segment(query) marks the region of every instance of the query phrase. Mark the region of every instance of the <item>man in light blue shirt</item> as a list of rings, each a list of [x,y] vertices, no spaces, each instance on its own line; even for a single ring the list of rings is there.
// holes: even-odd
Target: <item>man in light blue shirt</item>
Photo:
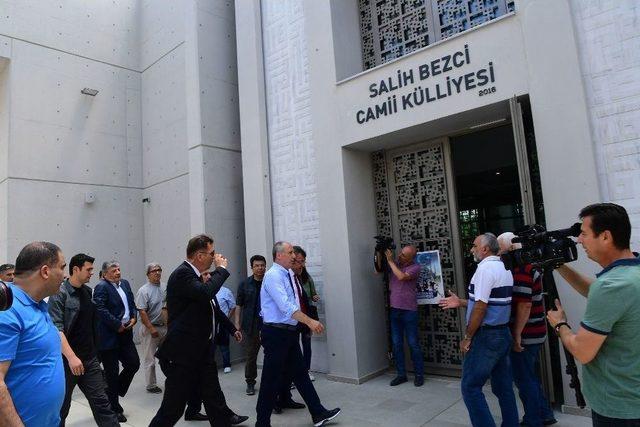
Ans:
[[[222,355],[223,361],[224,373],[231,373],[230,352],[229,344],[230,346],[229,334],[230,332],[225,327],[221,326],[213,342],[215,347],[219,349]],[[217,292],[216,297],[223,313],[230,319],[234,318],[236,303],[234,296],[231,290],[224,286],[221,286],[220,290]]]
[[[8,310],[0,313],[0,425],[21,425],[39,427],[58,427],[60,420],[60,411],[65,393],[65,379],[61,351],[60,336],[48,313],[48,304],[42,300],[58,292],[64,276],[65,257],[57,246],[47,242],[33,242],[23,248],[16,259],[16,275],[14,283],[11,287],[14,294],[13,306]]]
[[[309,408],[315,426],[322,426],[340,413],[340,408],[329,410],[323,407],[308,374],[299,343],[298,322],[306,324],[313,333],[323,333],[324,326],[319,322],[305,315],[300,309],[301,290],[295,290],[289,271],[295,258],[292,245],[287,242],[276,242],[272,251],[274,263],[264,276],[260,293],[262,324],[261,338],[265,353],[260,387],[257,405],[257,418],[256,427],[270,427],[270,416],[276,404],[276,399],[284,377],[292,378],[295,385]],[[290,400],[277,403],[280,408],[299,408],[305,406]]]

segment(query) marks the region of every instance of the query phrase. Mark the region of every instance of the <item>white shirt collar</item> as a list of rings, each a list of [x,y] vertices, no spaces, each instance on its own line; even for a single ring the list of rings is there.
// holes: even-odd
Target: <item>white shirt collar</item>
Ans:
[[[481,261],[479,264],[485,263],[485,261],[488,262],[492,261],[496,261],[500,260],[500,257],[496,255],[491,255],[489,256],[488,256],[482,260]]]
[[[201,274],[199,270],[192,264],[187,260],[184,261],[187,262],[192,268],[198,277],[201,277]]]

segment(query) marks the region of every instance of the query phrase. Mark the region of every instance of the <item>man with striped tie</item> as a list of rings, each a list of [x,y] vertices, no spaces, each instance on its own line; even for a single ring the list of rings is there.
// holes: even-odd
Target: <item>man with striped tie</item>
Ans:
[[[512,374],[509,355],[512,345],[512,338],[509,327],[513,286],[513,276],[504,266],[498,254],[500,249],[496,236],[491,233],[484,233],[475,238],[471,252],[478,267],[468,288],[469,300],[461,299],[452,293],[440,301],[440,306],[445,309],[466,307],[466,328],[465,335],[459,345],[464,357],[461,387],[463,398],[473,426],[491,427],[495,425],[484,395],[481,389],[490,377],[493,392],[498,398],[502,415],[502,426],[518,426],[519,422],[514,392],[512,386]]]

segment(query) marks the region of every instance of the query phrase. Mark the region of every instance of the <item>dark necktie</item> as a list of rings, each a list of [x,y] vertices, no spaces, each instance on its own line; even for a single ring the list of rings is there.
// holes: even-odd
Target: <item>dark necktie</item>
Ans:
[[[308,310],[307,309],[306,302],[303,298],[303,294],[302,289],[298,280],[297,275],[296,276],[294,272],[294,279],[296,284],[296,288],[301,307],[301,311],[305,314],[307,314]]]

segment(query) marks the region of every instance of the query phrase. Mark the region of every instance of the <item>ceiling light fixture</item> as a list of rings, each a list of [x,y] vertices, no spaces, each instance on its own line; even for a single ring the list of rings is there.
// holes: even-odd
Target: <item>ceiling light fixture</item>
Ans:
[[[81,90],[81,92],[82,94],[90,96],[95,96],[97,95],[99,91],[97,89],[87,88],[86,87]]]

